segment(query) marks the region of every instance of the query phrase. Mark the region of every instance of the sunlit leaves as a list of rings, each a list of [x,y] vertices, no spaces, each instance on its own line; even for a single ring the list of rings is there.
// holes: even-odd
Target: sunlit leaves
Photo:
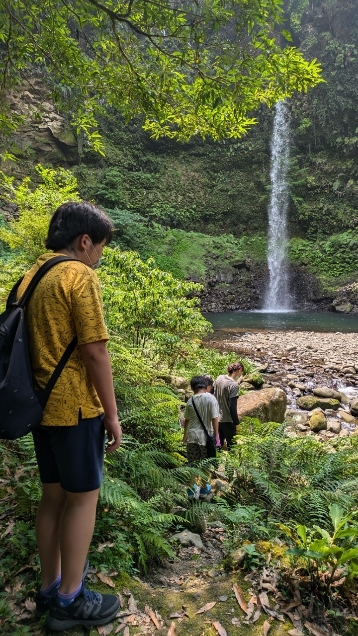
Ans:
[[[256,120],[251,114],[262,102],[269,105],[298,91],[305,91],[320,81],[320,67],[315,61],[307,62],[293,46],[281,49],[273,35],[282,16],[281,0],[207,0],[197,3],[188,0],[175,5],[168,0],[137,0],[133,2],[110,0],[101,3],[96,0],[45,0],[41,3],[16,0],[0,0],[1,18],[0,35],[4,48],[0,63],[3,90],[20,84],[23,73],[32,74],[34,63],[50,86],[59,104],[66,102],[66,109],[72,111],[74,128],[89,140],[98,152],[102,150],[96,127],[99,114],[103,108],[116,107],[127,120],[137,115],[143,116],[145,128],[155,137],[166,136],[185,140],[195,135],[217,139],[224,137],[241,137]],[[71,91],[63,98],[62,86]],[[281,31],[288,40],[289,32]]]

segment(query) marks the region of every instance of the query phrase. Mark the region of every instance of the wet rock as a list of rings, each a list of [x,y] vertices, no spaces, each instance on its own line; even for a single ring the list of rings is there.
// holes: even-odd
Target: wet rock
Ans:
[[[345,303],[338,305],[335,306],[335,311],[341,313],[349,313],[352,311],[353,307],[354,306],[350,303],[348,302],[346,303]]]
[[[239,418],[248,417],[258,418],[262,422],[266,422],[270,421],[275,422],[282,423],[284,420],[287,403],[287,397],[285,392],[279,388],[272,388],[268,389],[262,389],[259,391],[252,391],[238,398],[238,412]]]
[[[260,373],[258,372],[254,372],[244,376],[243,381],[252,385],[257,388],[261,387],[264,381]]]
[[[349,405],[350,404],[350,400],[348,396],[343,392],[340,392],[341,398],[341,403],[345,405]]]
[[[319,432],[323,430],[327,430],[327,421],[326,417],[323,412],[319,411],[317,411],[313,413],[309,419],[309,425],[311,430],[315,432]]]
[[[333,398],[333,399],[341,401],[341,396],[340,392],[337,391],[328,387],[317,387],[313,390],[313,394],[316,396],[324,398]]]
[[[244,381],[240,383],[240,389],[242,389],[248,391],[255,390],[255,388],[251,383]]]
[[[318,407],[324,410],[329,409],[336,410],[340,407],[340,402],[332,398],[320,398],[317,396],[303,396],[297,399],[297,405],[302,409],[310,411]]]
[[[352,400],[350,404],[350,408],[351,414],[357,416],[358,414],[358,398],[356,398]]]
[[[339,434],[340,437],[347,436],[351,435],[350,434],[350,431],[347,429],[342,429]]]
[[[284,421],[290,426],[295,427],[299,427],[300,425],[306,427],[308,423],[308,414],[303,412],[294,410],[288,409],[285,413]]]
[[[350,375],[354,376],[356,372],[355,369],[355,367],[351,366],[347,367],[343,367],[342,372],[345,374],[343,375],[350,376]]]
[[[336,434],[339,434],[341,430],[341,423],[339,420],[333,419],[335,420],[328,420],[327,425],[327,429],[332,432]]]
[[[172,540],[177,541],[184,547],[187,547],[192,545],[199,549],[203,549],[204,547],[200,535],[191,532],[187,530],[183,531],[172,536]]]
[[[338,414],[343,421],[349,424],[358,424],[358,420],[352,414],[345,411],[343,409],[339,409]]]

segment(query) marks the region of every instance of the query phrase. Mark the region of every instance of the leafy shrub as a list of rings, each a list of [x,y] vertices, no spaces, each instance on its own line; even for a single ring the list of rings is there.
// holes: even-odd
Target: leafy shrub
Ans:
[[[311,592],[317,596],[329,599],[335,581],[346,577],[351,578],[358,578],[358,524],[356,518],[357,512],[346,515],[341,507],[337,503],[329,506],[330,522],[330,532],[316,525],[309,529],[304,525],[298,525],[292,528],[279,523],[279,527],[295,546],[287,550],[287,554],[291,556],[296,567],[304,563],[308,573]]]

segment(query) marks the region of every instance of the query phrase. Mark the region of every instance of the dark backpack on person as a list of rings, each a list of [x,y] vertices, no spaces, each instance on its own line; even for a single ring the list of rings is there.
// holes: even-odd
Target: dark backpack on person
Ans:
[[[77,260],[64,256],[57,256],[44,263],[34,275],[22,297],[16,302],[16,294],[22,278],[15,285],[11,291],[8,299],[5,312],[0,315],[0,439],[17,439],[27,434],[40,424],[47,401],[54,386],[77,344],[77,336],[73,339],[66,349],[47,384],[44,389],[35,389],[30,360],[24,309],[37,285],[47,271],[57,264],[69,260]]]

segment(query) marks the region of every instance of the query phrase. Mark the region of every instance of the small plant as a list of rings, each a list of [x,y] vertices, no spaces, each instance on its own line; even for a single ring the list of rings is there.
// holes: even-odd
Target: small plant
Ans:
[[[284,524],[278,524],[279,528],[294,542],[294,547],[288,549],[287,554],[292,556],[296,568],[303,564],[308,574],[311,591],[326,599],[330,599],[332,592],[332,587],[339,580],[340,582],[347,578],[356,578],[358,574],[358,547],[356,541],[358,537],[358,525],[356,519],[357,511],[346,515],[343,510],[338,504],[332,504],[329,509],[330,516],[333,529],[332,533],[315,525],[311,530],[304,525],[297,525],[294,530]]]

